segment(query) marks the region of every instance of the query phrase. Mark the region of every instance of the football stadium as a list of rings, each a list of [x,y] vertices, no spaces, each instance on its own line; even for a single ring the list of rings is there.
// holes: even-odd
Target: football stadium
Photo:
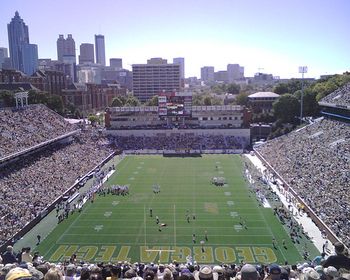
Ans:
[[[0,111],[1,123],[1,206],[0,235],[2,258],[5,265],[18,256],[24,261],[30,256],[36,272],[43,270],[44,262],[50,266],[81,273],[87,269],[92,276],[94,269],[123,278],[142,277],[152,279],[157,275],[172,278],[199,275],[199,279],[230,279],[238,273],[237,267],[247,264],[257,265],[253,267],[243,266],[241,273],[263,273],[268,266],[278,274],[312,273],[302,269],[317,266],[328,255],[323,265],[340,271],[350,269],[347,248],[350,244],[349,149],[350,128],[348,123],[349,91],[347,86],[321,99],[322,116],[285,135],[255,146],[251,142],[248,114],[243,106],[233,105],[209,106],[192,106],[192,98],[190,94],[160,93],[158,106],[122,107],[108,107],[105,112],[105,128],[96,128],[83,121],[72,124],[42,104],[13,108],[4,108]]]

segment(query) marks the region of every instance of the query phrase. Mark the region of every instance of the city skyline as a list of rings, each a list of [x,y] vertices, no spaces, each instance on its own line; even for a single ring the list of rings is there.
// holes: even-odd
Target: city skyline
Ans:
[[[120,57],[126,69],[131,69],[131,64],[142,64],[152,57],[161,57],[170,61],[176,57],[184,57],[186,77],[195,76],[200,77],[200,68],[206,66],[215,66],[215,71],[226,70],[227,64],[238,64],[244,67],[246,77],[252,76],[257,72],[269,73],[282,78],[300,77],[297,66],[308,65],[308,72],[304,76],[317,78],[321,75],[346,72],[350,67],[350,57],[348,49],[350,42],[347,29],[350,21],[347,16],[350,6],[350,2],[342,0],[321,3],[315,0],[307,1],[298,0],[281,2],[276,0],[266,1],[240,1],[220,0],[215,2],[209,1],[188,1],[166,2],[153,0],[139,1],[123,1],[101,0],[98,5],[86,5],[86,2],[79,0],[73,2],[65,0],[54,2],[34,0],[6,0],[1,4],[0,19],[0,46],[9,49],[8,42],[7,25],[17,10],[30,29],[30,41],[38,45],[39,58],[57,59],[56,42],[59,34],[72,34],[78,49],[81,43],[94,43],[94,36],[99,33],[105,36],[106,62],[111,58]]]

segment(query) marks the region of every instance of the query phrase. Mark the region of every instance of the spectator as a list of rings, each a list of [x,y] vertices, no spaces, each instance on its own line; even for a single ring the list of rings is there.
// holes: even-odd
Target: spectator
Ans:
[[[32,263],[33,258],[31,254],[30,253],[31,249],[32,248],[29,247],[25,248],[25,249],[21,256],[21,262],[30,263]]]
[[[13,251],[13,247],[11,246],[7,246],[6,251],[2,256],[2,262],[4,265],[8,264],[17,263],[17,260],[15,255]]]
[[[51,268],[50,268],[46,274],[45,273],[44,280],[64,280],[63,274],[61,270],[55,267]]]
[[[241,280],[257,280],[259,279],[259,275],[257,271],[256,267],[250,264],[245,264],[242,268],[240,272],[241,274]]]
[[[27,269],[19,268],[21,267],[17,267],[12,269],[6,274],[5,280],[12,280],[29,279],[27,278],[31,279],[32,277],[32,276]]]
[[[338,242],[334,244],[334,247],[336,255],[333,255],[329,256],[323,264],[323,267],[328,268],[326,267],[332,266],[336,268],[338,270],[342,268],[348,270],[350,270],[350,258],[345,254],[347,254],[347,250],[343,244]]]
[[[350,225],[347,220],[350,215],[350,172],[350,159],[349,155],[350,147],[349,141],[350,129],[350,125],[346,123],[334,120],[326,119],[320,119],[314,123],[303,128],[267,142],[255,148],[275,170],[318,216],[343,242],[345,245],[350,246],[350,237],[347,233],[350,232]]]
[[[273,264],[269,266],[269,273],[267,277],[264,279],[273,280],[279,280],[280,278],[281,272],[281,268],[280,266],[276,264]]]

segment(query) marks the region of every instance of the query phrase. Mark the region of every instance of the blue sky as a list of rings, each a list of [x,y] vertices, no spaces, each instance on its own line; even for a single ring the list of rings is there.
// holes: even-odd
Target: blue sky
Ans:
[[[318,77],[323,74],[341,73],[350,69],[350,1],[346,0],[217,0],[104,0],[94,1],[86,0],[2,0],[0,4],[0,47],[8,47],[7,26],[17,9],[29,28],[30,42],[38,45],[39,57],[57,59],[56,42],[59,34],[72,34],[75,39],[78,57],[80,43],[94,43],[94,34],[105,34],[106,58],[121,57],[125,68],[131,69],[132,63],[145,63],[149,57],[162,57],[171,62],[173,57],[185,57],[185,76],[200,76],[200,66],[215,66],[215,71],[226,70],[227,63],[237,63],[245,67],[245,76],[252,76],[259,71],[283,78],[299,77],[298,66],[307,65],[309,70],[305,77]]]

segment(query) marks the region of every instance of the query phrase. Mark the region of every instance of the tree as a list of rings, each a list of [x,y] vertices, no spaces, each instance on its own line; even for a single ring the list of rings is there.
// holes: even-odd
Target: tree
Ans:
[[[291,123],[295,122],[295,117],[298,116],[300,110],[299,109],[300,104],[296,97],[290,94],[282,94],[273,104],[274,117],[275,115],[276,119],[279,119],[285,123]]]
[[[204,97],[203,100],[203,105],[208,106],[212,105],[212,97],[208,95]]]
[[[290,93],[289,90],[288,84],[284,83],[280,83],[278,84],[274,87],[273,92],[280,95],[287,93]]]
[[[91,114],[88,116],[88,121],[90,121],[93,126],[94,126],[99,120],[98,116]]]
[[[193,94],[192,99],[192,105],[194,106],[198,106],[203,105],[203,98],[204,98],[202,94],[195,93],[197,94]]]
[[[124,102],[123,101],[120,97],[121,96],[116,96],[118,97],[114,97],[112,100],[111,107],[122,107],[124,106]]]
[[[240,86],[236,84],[232,83],[233,84],[229,84],[227,87],[227,92],[231,94],[239,94],[240,90]]]
[[[211,91],[218,94],[224,94],[227,90],[227,86],[224,84],[216,84],[212,86],[211,87]]]
[[[141,104],[139,100],[135,97],[131,95],[129,96],[128,96],[124,105],[125,106],[133,107],[140,106]]]
[[[318,114],[319,110],[319,106],[316,100],[317,95],[309,88],[308,88],[304,90],[303,97],[303,116],[314,116]],[[297,100],[301,100],[302,91],[300,90],[299,90],[295,92],[294,95],[297,99]]]
[[[42,104],[46,105],[48,100],[48,94],[44,92],[39,92],[34,90],[30,90],[28,93],[28,103],[31,104]]]
[[[248,99],[249,94],[247,93],[243,93],[243,92],[239,94],[238,94],[236,98],[236,104],[238,105],[242,105],[246,106],[248,104],[249,98]]]
[[[156,95],[154,96],[150,99],[147,101],[145,105],[148,106],[158,106],[158,95]]]
[[[7,91],[8,90],[4,90],[0,91],[0,107],[14,107],[16,103],[15,104],[15,100],[13,92]]]
[[[47,99],[47,101],[46,105],[51,109],[60,114],[63,114],[64,108],[63,102],[61,97],[57,95],[50,95]]]

